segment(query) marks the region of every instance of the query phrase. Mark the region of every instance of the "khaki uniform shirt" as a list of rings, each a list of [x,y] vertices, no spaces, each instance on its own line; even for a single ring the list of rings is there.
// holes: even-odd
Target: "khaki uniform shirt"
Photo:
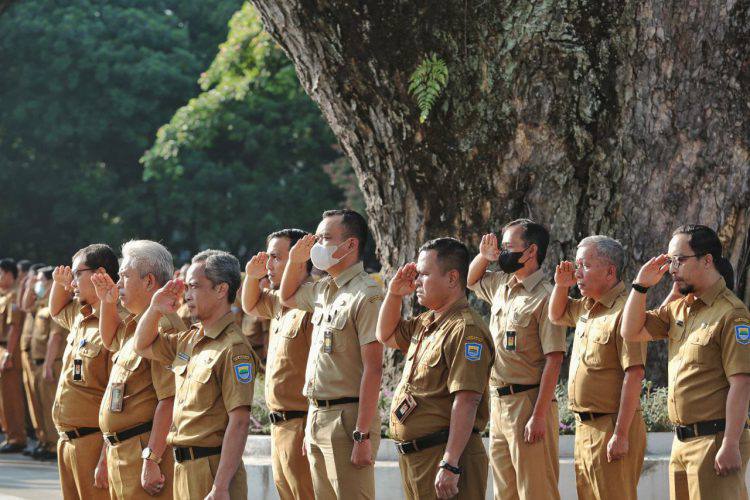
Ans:
[[[48,342],[50,337],[58,334],[64,338],[69,334],[66,330],[56,322],[52,321],[52,317],[48,305],[37,309],[34,319],[31,340],[31,357],[35,360],[44,359],[46,356]],[[62,359],[62,352],[60,352],[55,359]]]
[[[31,311],[26,313],[22,329],[20,341],[22,351],[29,351],[31,348],[32,337],[34,328],[35,316],[38,310],[46,305],[47,301],[47,297],[46,297],[36,299]]]
[[[410,441],[443,430],[449,430],[454,394],[459,391],[473,391],[483,395],[477,410],[474,430],[482,432],[485,428],[489,418],[489,399],[488,382],[495,351],[489,331],[480,316],[469,307],[468,301],[464,298],[458,301],[447,311],[437,318],[434,312],[426,312],[410,320],[400,320],[395,331],[395,340],[400,349],[406,353],[406,361],[402,378],[393,397],[390,418],[390,435],[398,441]],[[413,397],[417,406],[402,423],[394,416],[394,412],[402,402],[406,393]]]
[[[10,328],[14,321],[18,321],[18,317],[21,312],[16,303],[16,290],[13,289],[1,295],[0,296],[0,343],[7,343],[10,331]]]
[[[102,398],[106,389],[112,364],[110,354],[104,347],[99,331],[99,319],[89,304],[82,307],[74,299],[52,318],[61,326],[69,331],[63,356],[62,367],[52,411],[53,420],[58,431],[67,431],[82,427],[99,428],[98,413]]]
[[[647,312],[645,328],[655,340],[668,339],[668,411],[670,420],[677,425],[687,425],[704,421],[725,418],[730,376],[738,374],[750,374],[750,313],[747,308],[726,285],[721,277],[701,298],[691,295],[675,300],[664,306]]]
[[[645,365],[647,344],[639,342],[625,342],[620,335],[621,315],[628,295],[624,283],[620,282],[596,302],[589,298],[569,300],[561,322],[567,326],[576,327],[573,344],[568,383],[568,395],[570,409],[577,412],[618,413],[621,391],[626,369],[632,366]]]
[[[363,269],[363,264],[359,262],[347,269],[335,278],[327,276],[314,283],[304,283],[294,296],[298,308],[312,313],[313,335],[306,370],[304,393],[308,398],[327,400],[348,397],[358,397],[364,368],[361,355],[361,346],[376,341],[376,326],[379,309],[383,299],[381,288]]]
[[[204,329],[199,322],[186,331],[176,334],[160,333],[151,348],[157,362],[170,365],[175,375],[176,391],[173,414],[173,423],[168,436],[168,444],[179,446],[217,447],[221,445],[229,421],[228,412],[243,406],[251,407],[255,381],[259,361],[235,321],[233,314],[229,312],[210,328]]]
[[[113,357],[113,365],[108,385],[99,410],[99,425],[104,433],[116,433],[152,421],[159,401],[174,396],[175,392],[174,374],[163,364],[144,359],[135,352],[135,344],[134,333],[140,316],[130,314],[120,327],[110,347],[111,351],[116,351]],[[159,331],[168,334],[175,334],[188,328],[177,314],[162,316],[159,325]]]
[[[271,318],[268,353],[266,362],[265,395],[268,408],[272,411],[303,411],[307,409],[308,403],[302,392],[305,378],[305,368],[311,344],[312,334],[311,314],[302,310],[285,308],[281,304],[278,291],[272,290],[262,290],[260,298],[254,310],[262,318]]]
[[[477,297],[491,304],[490,328],[496,348],[495,360],[490,382],[492,386],[502,387],[512,384],[539,385],[545,362],[545,355],[554,352],[566,352],[565,329],[550,322],[548,318],[548,307],[552,286],[545,282],[543,272],[539,270],[520,283],[515,276],[500,272],[488,272],[476,283],[469,288],[475,292]]]

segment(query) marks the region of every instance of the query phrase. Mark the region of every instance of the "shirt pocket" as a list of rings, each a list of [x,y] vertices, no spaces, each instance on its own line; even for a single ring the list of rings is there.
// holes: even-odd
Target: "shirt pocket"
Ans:
[[[612,334],[611,329],[604,325],[592,325],[588,335],[588,339],[586,353],[586,364],[593,366],[600,366],[606,363],[608,346]]]
[[[534,324],[533,312],[527,311],[515,311],[511,317],[502,343],[502,347],[509,351],[523,352],[529,349],[532,340],[531,337]]]
[[[83,384],[91,383],[92,381],[96,379],[92,365],[100,354],[102,349],[102,345],[91,343],[87,343],[78,346],[75,356],[76,359],[80,360],[80,366],[81,374],[79,378],[74,375],[73,379],[74,383]],[[106,378],[102,381],[104,386],[107,384],[107,380]]]
[[[421,347],[424,351],[420,355],[415,368],[413,384],[425,388],[428,386],[431,380],[439,381],[441,377],[436,377],[436,368],[440,362],[443,356],[442,347],[437,341],[432,341],[425,345],[424,342]]]
[[[121,352],[116,355],[115,364],[119,367],[121,382],[128,382],[128,392],[133,393],[138,392],[151,383],[151,379],[150,375],[145,377],[140,377],[140,381],[135,380],[134,375],[142,364],[142,357],[132,350],[125,352]]]
[[[197,411],[206,411],[213,407],[219,394],[218,382],[215,377],[212,377],[214,366],[216,362],[215,358],[198,357],[189,368],[188,366],[187,381],[188,385],[187,389],[185,409],[191,409]]]
[[[326,318],[325,331],[330,332],[333,352],[346,350],[351,344],[348,333],[346,330],[346,326],[348,318],[348,311],[344,309],[336,309],[328,314],[328,317]]]
[[[699,364],[697,365],[707,364],[711,359],[713,349],[711,344],[712,332],[710,329],[702,329],[690,334],[682,348],[682,356],[684,363],[689,364]]]

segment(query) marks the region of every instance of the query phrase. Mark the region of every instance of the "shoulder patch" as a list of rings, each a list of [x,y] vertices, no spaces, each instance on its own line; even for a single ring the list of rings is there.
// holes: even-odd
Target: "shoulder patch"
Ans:
[[[465,344],[464,353],[467,360],[470,361],[478,361],[481,357],[482,350],[483,348],[483,344],[478,342],[466,340]]]
[[[248,355],[237,355],[232,357],[232,362],[247,361],[248,361],[252,358]]]
[[[367,299],[367,303],[371,304],[377,302],[382,302],[384,299],[385,298],[381,295],[373,295]]]
[[[737,343],[744,345],[750,344],[750,326],[747,324],[739,324],[735,326],[735,335]]]
[[[234,370],[236,378],[240,383],[246,384],[252,382],[253,378],[253,363],[239,363],[234,365]]]

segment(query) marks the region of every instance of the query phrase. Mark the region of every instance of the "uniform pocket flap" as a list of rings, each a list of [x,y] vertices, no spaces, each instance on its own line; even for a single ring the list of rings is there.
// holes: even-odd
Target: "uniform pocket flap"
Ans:
[[[102,347],[101,345],[92,343],[88,343],[78,348],[78,352],[80,355],[92,358],[97,357],[101,351]]]

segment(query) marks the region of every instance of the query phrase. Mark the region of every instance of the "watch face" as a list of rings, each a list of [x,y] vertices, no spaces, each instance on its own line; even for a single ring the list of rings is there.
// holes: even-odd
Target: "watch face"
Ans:
[[[141,455],[143,459],[147,459],[150,456],[151,452],[150,448],[146,447],[147,448],[144,448]]]

